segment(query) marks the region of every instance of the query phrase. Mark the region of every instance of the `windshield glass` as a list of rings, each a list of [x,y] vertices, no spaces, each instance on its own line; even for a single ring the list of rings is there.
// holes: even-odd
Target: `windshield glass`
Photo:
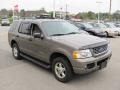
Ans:
[[[107,28],[104,24],[100,23],[98,24],[97,24],[99,28]]]
[[[2,19],[3,22],[9,22],[9,20],[7,19]]]
[[[65,21],[49,21],[51,22],[47,21],[49,22],[43,22],[42,25],[44,29],[44,30],[49,36],[61,34],[62,36],[62,34],[75,33],[79,33],[79,28],[78,28],[75,26]]]
[[[90,23],[90,25],[91,25],[95,28],[99,28],[99,26],[98,25],[94,23]]]
[[[112,24],[104,24],[109,28],[116,28],[116,26]]]

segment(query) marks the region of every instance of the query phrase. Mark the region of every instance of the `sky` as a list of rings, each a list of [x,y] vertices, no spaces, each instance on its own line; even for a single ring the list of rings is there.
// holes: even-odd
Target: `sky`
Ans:
[[[55,0],[55,5],[57,11],[61,11],[60,7],[61,9],[62,7],[62,11],[65,11],[66,9],[66,5],[67,3],[67,8],[69,12],[73,13],[84,12],[91,11],[96,12],[100,11],[101,12],[108,12],[109,10],[109,1],[111,0]],[[32,10],[38,10],[43,7],[48,11],[54,10],[53,9],[53,2],[54,0],[0,0],[1,1],[0,5],[0,9],[4,8],[8,9],[12,9],[14,5],[15,6],[17,4],[19,5],[19,9]],[[115,12],[116,10],[120,10],[120,0],[112,0],[112,12]],[[97,2],[101,2],[101,4],[95,3]]]

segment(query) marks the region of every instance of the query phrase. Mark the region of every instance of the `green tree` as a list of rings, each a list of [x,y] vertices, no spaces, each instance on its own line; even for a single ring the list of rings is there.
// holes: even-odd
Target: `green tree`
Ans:
[[[23,17],[25,17],[25,10],[23,8],[20,12],[20,16]]]
[[[14,11],[10,10],[8,12],[8,16],[10,19],[13,15],[13,12]]]
[[[116,20],[120,20],[120,11],[118,9],[114,14],[113,12],[112,18]]]
[[[96,19],[96,16],[94,12],[89,11],[87,14],[87,18],[92,20]]]

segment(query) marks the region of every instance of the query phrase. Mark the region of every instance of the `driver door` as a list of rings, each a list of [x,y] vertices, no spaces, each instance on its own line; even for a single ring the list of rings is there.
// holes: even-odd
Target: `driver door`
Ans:
[[[32,57],[42,60],[47,60],[46,55],[48,51],[48,48],[46,47],[48,47],[46,43],[46,40],[44,39],[38,38],[34,38],[34,33],[38,33],[43,34],[40,28],[37,24],[31,24],[31,38],[30,51]]]

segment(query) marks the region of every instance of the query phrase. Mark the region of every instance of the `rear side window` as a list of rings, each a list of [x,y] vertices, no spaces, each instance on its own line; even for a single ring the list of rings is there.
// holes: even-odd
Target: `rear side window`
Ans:
[[[26,34],[30,35],[30,30],[29,26],[30,28],[30,23],[28,22],[23,22],[25,23],[21,23],[19,30],[19,33]]]

